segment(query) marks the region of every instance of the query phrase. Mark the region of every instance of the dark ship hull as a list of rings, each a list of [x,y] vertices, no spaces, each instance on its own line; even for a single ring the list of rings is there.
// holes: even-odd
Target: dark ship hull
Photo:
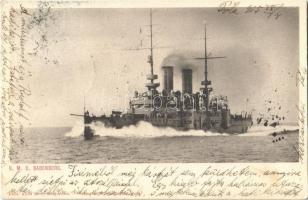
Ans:
[[[252,120],[250,115],[230,115],[229,111],[208,112],[204,111],[174,111],[176,112],[168,111],[163,112],[159,111],[153,111],[148,115],[127,113],[122,115],[120,112],[113,112],[111,116],[106,116],[104,115],[99,117],[93,116],[88,116],[87,113],[84,115],[85,121],[85,130],[84,135],[85,139],[90,139],[94,136],[94,132],[89,125],[91,124],[100,123],[107,128],[113,128],[120,129],[127,126],[136,125],[142,121],[148,122],[157,127],[171,127],[177,130],[181,131],[196,130],[200,130],[209,131],[215,133],[224,133],[237,134],[246,133],[248,129],[252,126]]]

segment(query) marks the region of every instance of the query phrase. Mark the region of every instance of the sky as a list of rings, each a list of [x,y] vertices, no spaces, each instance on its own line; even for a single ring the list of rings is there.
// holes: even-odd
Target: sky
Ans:
[[[207,51],[213,56],[223,56],[227,58],[208,61],[209,78],[212,82],[213,94],[220,94],[228,96],[229,104],[232,113],[239,113],[243,110],[255,110],[254,114],[266,112],[267,106],[265,101],[269,100],[282,107],[281,114],[285,115],[288,121],[296,121],[297,113],[295,107],[298,101],[298,89],[296,85],[296,73],[299,66],[299,39],[298,10],[294,8],[284,8],[281,15],[278,19],[268,18],[263,14],[247,14],[229,15],[218,13],[216,8],[158,8],[153,10],[153,41],[155,47],[165,47],[154,49],[154,73],[158,74],[161,85],[158,90],[162,88],[162,73],[161,66],[165,64],[177,65],[174,72],[174,90],[181,90],[181,68],[178,64],[181,59],[193,69],[193,92],[199,91],[200,83],[203,78],[203,62],[197,61],[190,58],[204,56],[204,22],[207,27]],[[27,98],[31,106],[29,126],[72,126],[76,120],[70,113],[82,114],[85,96],[86,109],[97,115],[109,113],[113,110],[124,110],[128,107],[129,98],[133,96],[135,91],[145,91],[146,75],[150,73],[150,67],[146,60],[150,50],[135,51],[128,49],[149,46],[149,9],[73,8],[75,9],[51,9],[53,21],[41,31],[46,35],[46,47],[41,49],[38,56],[32,60],[31,70],[33,75],[28,81],[33,94]]]

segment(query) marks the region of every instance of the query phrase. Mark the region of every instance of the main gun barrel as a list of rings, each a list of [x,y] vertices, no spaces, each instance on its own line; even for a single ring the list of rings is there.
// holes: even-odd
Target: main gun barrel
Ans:
[[[84,115],[78,114],[69,114],[72,116],[77,116],[84,117]]]

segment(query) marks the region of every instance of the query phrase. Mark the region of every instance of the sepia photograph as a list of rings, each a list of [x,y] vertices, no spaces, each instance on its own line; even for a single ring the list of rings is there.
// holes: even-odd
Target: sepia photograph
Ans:
[[[299,65],[299,9],[295,7],[254,7],[226,8],[222,3],[220,7],[176,8],[50,8],[47,3],[40,3],[38,8],[22,8],[22,22],[24,37],[22,46],[26,67],[21,66],[15,70],[18,81],[12,83],[23,87],[17,89],[22,99],[14,99],[21,109],[12,113],[23,119],[12,130],[10,157],[11,163],[213,163],[258,163],[299,162],[298,139],[299,135],[298,112],[299,91],[297,82]]]
[[[241,1],[223,0],[196,1],[186,0],[126,0],[82,1],[35,0],[23,1],[1,1],[1,55],[0,76],[1,174],[1,199],[307,199],[307,9],[307,2],[303,0],[245,0]]]

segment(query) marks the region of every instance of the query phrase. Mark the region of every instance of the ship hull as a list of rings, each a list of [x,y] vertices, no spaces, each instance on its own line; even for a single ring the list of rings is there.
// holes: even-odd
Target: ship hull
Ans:
[[[233,117],[228,114],[230,113],[215,113],[188,111],[182,112],[154,112],[149,115],[139,115],[127,114],[120,116],[109,116],[95,117],[87,116],[85,120],[87,123],[84,134],[85,139],[91,139],[94,135],[94,131],[90,128],[89,124],[99,122],[107,128],[115,128],[120,129],[127,126],[135,125],[139,122],[144,121],[149,123],[157,127],[171,127],[175,129],[180,131],[197,130],[210,131],[208,132],[218,133],[239,134],[246,133],[252,125],[252,119],[243,116],[239,117]]]

